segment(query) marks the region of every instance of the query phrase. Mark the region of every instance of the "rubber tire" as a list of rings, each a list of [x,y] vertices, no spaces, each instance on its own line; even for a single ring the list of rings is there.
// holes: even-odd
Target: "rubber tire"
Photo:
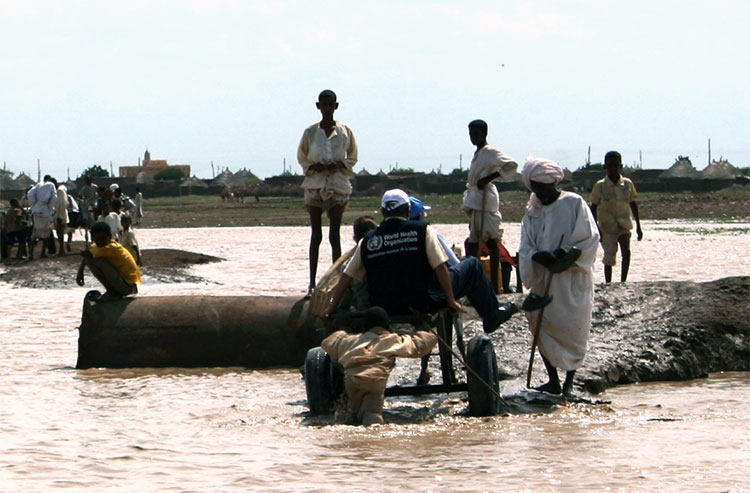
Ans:
[[[491,339],[483,335],[478,335],[470,340],[467,347],[467,364],[486,382],[499,394],[499,376],[496,358]],[[467,371],[467,377],[469,412],[470,416],[490,416],[500,413],[500,401],[471,371]]]
[[[330,356],[319,346],[308,350],[305,362],[305,387],[309,409],[312,415],[329,414],[333,412],[336,401],[344,391],[343,370],[337,362],[331,360]]]

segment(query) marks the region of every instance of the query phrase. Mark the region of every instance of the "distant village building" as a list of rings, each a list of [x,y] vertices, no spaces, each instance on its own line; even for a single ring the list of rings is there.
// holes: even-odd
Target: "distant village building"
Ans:
[[[174,169],[178,169],[182,172],[184,177],[189,177],[191,173],[191,169],[189,165],[169,165],[167,160],[152,160],[149,151],[145,150],[143,161],[137,166],[119,166],[119,177],[124,178],[137,178],[140,173],[144,173],[148,176],[152,177],[159,172],[169,168]]]
[[[708,191],[719,190],[734,185],[736,177],[742,174],[740,170],[735,167],[727,160],[721,159],[718,161],[714,161],[698,174],[697,179],[702,181],[703,190]]]
[[[658,177],[664,183],[666,191],[673,192],[693,189],[693,182],[699,173],[692,164],[688,156],[678,156],[673,165]]]

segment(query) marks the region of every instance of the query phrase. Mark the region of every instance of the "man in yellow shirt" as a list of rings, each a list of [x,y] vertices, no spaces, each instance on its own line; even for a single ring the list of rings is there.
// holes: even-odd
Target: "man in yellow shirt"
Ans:
[[[619,244],[622,259],[621,270],[621,282],[626,282],[630,263],[630,238],[634,218],[636,225],[636,232],[638,241],[642,240],[643,235],[639,218],[639,212],[635,200],[637,193],[633,182],[629,179],[621,176],[622,164],[622,157],[618,151],[610,151],[605,155],[604,164],[608,176],[595,183],[590,196],[592,212],[600,231],[601,242],[604,253],[603,257],[605,281],[609,283],[612,279],[612,268],[616,263],[616,256]]]
[[[83,259],[78,270],[76,282],[80,286],[84,286],[84,268],[88,267],[91,272],[102,284],[107,291],[95,301],[103,302],[121,298],[138,292],[137,285],[141,283],[140,272],[135,260],[128,250],[112,238],[111,230],[108,224],[99,221],[91,227],[91,235],[93,242],[89,248],[81,253]]]

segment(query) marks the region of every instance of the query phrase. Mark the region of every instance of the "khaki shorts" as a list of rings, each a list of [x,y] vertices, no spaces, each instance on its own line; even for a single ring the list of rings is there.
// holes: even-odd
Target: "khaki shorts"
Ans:
[[[100,258],[95,260],[95,263],[107,280],[112,286],[116,293],[121,296],[125,296],[138,293],[137,286],[127,281],[107,260]]]
[[[471,214],[469,228],[470,228],[469,243],[484,243],[491,239],[499,239],[501,232],[501,214],[497,211],[487,211],[483,212],[478,210],[471,210]],[[482,232],[482,238],[479,238],[481,228]],[[481,218],[484,217],[483,224]]]
[[[327,211],[331,208],[340,205],[344,205],[348,204],[350,198],[350,194],[340,194],[336,193],[326,194],[328,197],[324,199],[321,193],[321,189],[304,189],[304,203],[306,208],[308,209],[312,207],[322,209],[323,211]]]
[[[629,231],[621,231],[617,233],[609,233],[601,232],[601,242],[604,254],[603,257],[603,264],[607,266],[612,266],[616,265],[616,255],[618,251],[618,245],[620,238],[624,241],[630,242],[631,234]]]

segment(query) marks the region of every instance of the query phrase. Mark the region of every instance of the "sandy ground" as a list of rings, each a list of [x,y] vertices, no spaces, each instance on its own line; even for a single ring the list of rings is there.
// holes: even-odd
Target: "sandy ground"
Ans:
[[[18,287],[52,289],[75,283],[76,274],[82,258],[77,252],[83,251],[84,243],[80,241],[72,241],[71,246],[71,252],[63,256],[53,256],[31,260],[18,261],[14,259],[4,261],[5,272],[0,272],[0,282],[5,282]],[[164,248],[142,249],[142,276],[157,282],[194,282],[201,279],[188,273],[188,268],[194,265],[212,262],[219,262],[225,259],[208,255],[181,250]],[[40,247],[38,245],[34,255],[39,256]]]

